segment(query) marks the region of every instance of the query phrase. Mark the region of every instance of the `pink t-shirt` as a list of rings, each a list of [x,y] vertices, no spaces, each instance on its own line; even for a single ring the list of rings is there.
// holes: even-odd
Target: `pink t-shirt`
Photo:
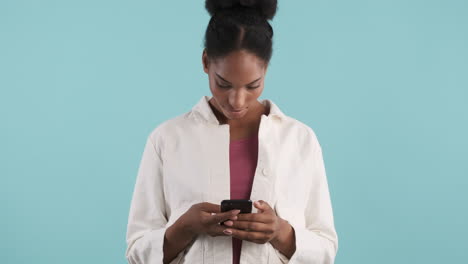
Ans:
[[[258,135],[256,134],[248,138],[230,141],[230,193],[231,199],[250,199],[251,189],[257,164],[258,150]],[[233,264],[239,264],[240,258],[240,253],[242,244],[242,240],[232,237],[233,253]]]

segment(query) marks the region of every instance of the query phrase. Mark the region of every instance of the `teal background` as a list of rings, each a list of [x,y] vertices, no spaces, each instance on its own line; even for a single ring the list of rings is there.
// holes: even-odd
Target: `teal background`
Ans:
[[[145,140],[153,128],[163,121],[188,111],[204,95],[209,95],[208,81],[201,64],[203,37],[209,18],[202,1],[56,1],[0,0],[0,184],[1,214],[0,263],[125,263],[125,234],[130,201]],[[262,97],[271,99],[288,115],[304,122],[314,129],[322,145],[339,240],[337,263],[460,263],[468,261],[468,194],[468,2],[463,0],[297,1],[280,0],[278,12],[272,23],[275,31],[274,52]]]

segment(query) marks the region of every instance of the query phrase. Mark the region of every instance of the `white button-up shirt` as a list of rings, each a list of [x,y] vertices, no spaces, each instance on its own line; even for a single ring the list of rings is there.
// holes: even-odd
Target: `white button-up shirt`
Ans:
[[[167,228],[171,225],[194,204],[204,202],[219,204],[224,199],[230,199],[230,175],[229,154],[230,132],[228,124],[220,124],[209,105],[208,101],[212,96],[203,96],[200,100],[189,112],[166,121],[157,126],[148,136],[141,160],[133,193],[128,221],[126,240],[127,244],[126,257],[130,264],[151,264],[162,263],[164,235]],[[272,101],[267,99],[260,101],[270,108],[270,114],[261,116],[258,134],[258,157],[250,199],[254,201],[263,200],[269,203],[279,217],[288,221],[294,229],[295,235],[296,251],[289,260],[269,243],[259,244],[243,240],[242,244],[240,264],[269,263],[273,264],[286,263],[294,264],[333,263],[338,249],[338,238],[335,229],[332,208],[322,154],[321,147],[313,130],[303,123],[282,113]],[[170,263],[189,263],[232,264],[232,236],[212,237],[204,233],[198,237]],[[253,207],[253,214],[258,210]]]

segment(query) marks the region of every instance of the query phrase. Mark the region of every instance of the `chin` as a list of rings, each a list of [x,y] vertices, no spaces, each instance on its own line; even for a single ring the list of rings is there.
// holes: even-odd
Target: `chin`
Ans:
[[[230,120],[238,120],[243,118],[243,116],[239,117],[235,117],[229,116],[227,118]]]
[[[238,119],[242,119],[247,114],[249,110],[247,106],[247,109],[246,109],[238,114],[231,112],[230,111],[223,108],[223,112],[225,116],[229,119],[234,119],[232,120]]]
[[[246,114],[245,113],[241,115],[237,115],[227,114],[226,117],[231,120],[236,120],[244,118]]]

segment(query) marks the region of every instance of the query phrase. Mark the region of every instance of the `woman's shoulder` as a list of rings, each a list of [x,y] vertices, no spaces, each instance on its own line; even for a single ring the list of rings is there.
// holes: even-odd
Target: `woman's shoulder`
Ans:
[[[309,148],[314,148],[322,149],[319,142],[318,137],[314,129],[310,125],[305,122],[290,116],[285,115],[281,124],[281,129],[280,134],[284,137],[291,137],[296,138],[299,143],[302,147]]]
[[[293,129],[298,133],[303,135],[304,136],[312,137],[316,138],[317,137],[314,129],[309,125],[303,121],[297,119],[293,117],[285,115],[283,122],[282,121],[284,129]]]
[[[153,126],[152,130],[150,131],[149,136],[153,141],[157,141],[161,138],[167,138],[167,136],[173,135],[181,132],[182,131],[188,131],[188,130],[192,122],[187,116],[188,113],[185,113],[165,120]]]
[[[301,137],[307,137],[316,139],[316,135],[313,128],[306,123],[286,114],[273,100],[269,99],[262,100],[262,102],[269,107],[269,117],[271,118],[280,120],[278,128],[288,133],[292,133],[296,136]]]

